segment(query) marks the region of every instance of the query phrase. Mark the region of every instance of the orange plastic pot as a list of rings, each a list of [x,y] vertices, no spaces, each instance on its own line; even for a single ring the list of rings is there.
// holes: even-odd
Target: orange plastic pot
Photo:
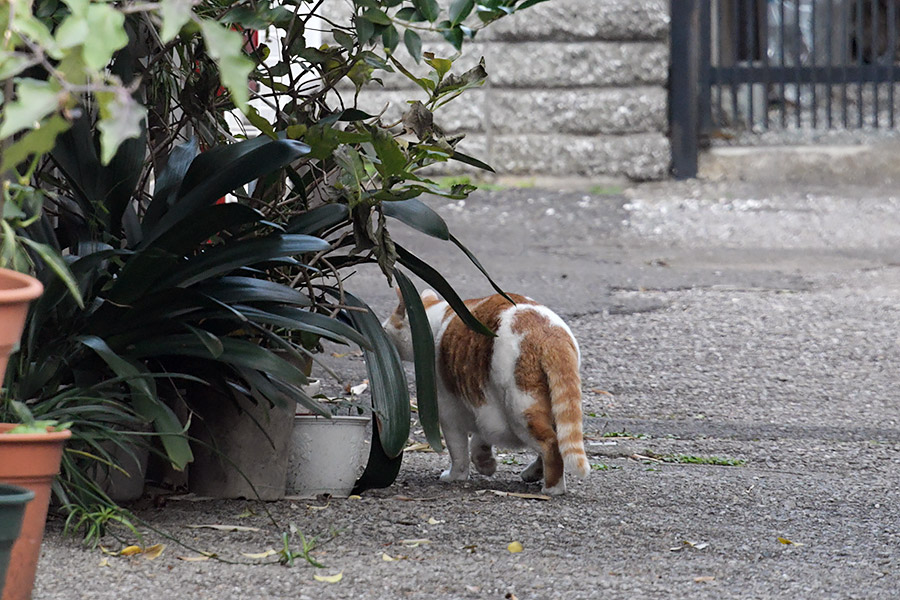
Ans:
[[[14,424],[0,423],[0,482],[12,484],[32,491],[36,497],[26,507],[21,533],[13,546],[8,570],[1,600],[27,600],[31,597],[44,529],[53,479],[59,470],[64,444],[71,435],[71,431],[17,434],[6,433]]]
[[[43,291],[43,286],[38,280],[30,276],[14,271],[6,269],[0,269],[0,387],[2,385],[8,362],[9,356],[20,340],[23,331],[25,320],[30,302],[39,297]]]

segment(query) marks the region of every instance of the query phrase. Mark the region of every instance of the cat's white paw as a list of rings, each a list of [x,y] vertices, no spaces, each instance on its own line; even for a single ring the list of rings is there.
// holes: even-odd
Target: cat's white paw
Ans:
[[[542,490],[542,494],[550,496],[560,496],[566,494],[566,486],[564,480],[561,480],[557,485],[550,487],[543,486]]]
[[[454,473],[451,469],[447,469],[442,472],[440,476],[440,480],[445,482],[458,481],[464,481],[468,479],[468,472]]]

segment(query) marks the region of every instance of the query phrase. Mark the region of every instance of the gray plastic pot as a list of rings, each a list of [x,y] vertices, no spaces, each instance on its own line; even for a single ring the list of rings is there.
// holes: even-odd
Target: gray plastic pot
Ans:
[[[21,487],[8,484],[0,484],[0,597],[2,595],[13,545],[19,536],[26,504],[34,498],[34,492]]]

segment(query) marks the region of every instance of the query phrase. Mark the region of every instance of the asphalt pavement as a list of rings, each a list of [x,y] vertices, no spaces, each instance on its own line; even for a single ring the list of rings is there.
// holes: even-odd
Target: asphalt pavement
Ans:
[[[587,480],[570,482],[568,495],[550,501],[515,495],[539,493],[539,486],[525,484],[517,476],[530,457],[504,450],[495,477],[445,485],[437,480],[447,456],[411,450],[396,483],[356,499],[253,501],[147,499],[137,512],[153,528],[173,534],[189,549],[147,528],[146,542],[166,544],[161,555],[122,557],[79,546],[53,520],[47,528],[34,599],[243,598],[373,599],[792,598],[897,598],[900,588],[900,194],[875,180],[855,183],[663,182],[642,185],[582,182],[564,189],[512,187],[478,192],[465,202],[428,199],[505,289],[537,298],[567,319],[582,347],[586,446],[594,470]],[[438,267],[465,297],[485,295],[491,291],[481,275],[454,247],[395,226],[395,236],[414,252]],[[382,315],[396,297],[378,272],[358,272],[347,283]],[[282,567],[277,556],[247,557],[282,548],[282,533],[299,532],[317,538],[306,556]],[[327,356],[343,383],[356,384],[365,376],[358,355]],[[240,525],[239,531],[188,528],[188,525]],[[195,560],[207,551],[225,560]],[[299,533],[292,533],[291,547],[299,553]]]

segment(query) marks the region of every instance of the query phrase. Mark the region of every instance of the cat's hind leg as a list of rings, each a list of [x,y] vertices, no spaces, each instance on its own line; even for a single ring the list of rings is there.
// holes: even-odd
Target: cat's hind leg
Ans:
[[[469,471],[469,446],[468,433],[465,429],[452,427],[447,424],[442,422],[441,424],[444,435],[444,440],[450,455],[451,463],[451,467],[441,473],[440,478],[443,481],[463,481],[468,479]]]
[[[543,470],[544,483],[542,493],[553,496],[565,494],[566,490],[563,459],[559,449],[558,442],[549,412],[540,410],[526,412],[526,416],[529,432],[540,453]]]
[[[474,434],[470,441],[469,449],[471,456],[471,460],[477,471],[483,475],[487,476],[491,476],[496,472],[497,466],[497,462],[493,454],[492,446],[488,443],[478,434]]]
[[[540,453],[537,458],[524,469],[520,474],[523,481],[530,483],[538,482],[543,479],[543,460]]]

